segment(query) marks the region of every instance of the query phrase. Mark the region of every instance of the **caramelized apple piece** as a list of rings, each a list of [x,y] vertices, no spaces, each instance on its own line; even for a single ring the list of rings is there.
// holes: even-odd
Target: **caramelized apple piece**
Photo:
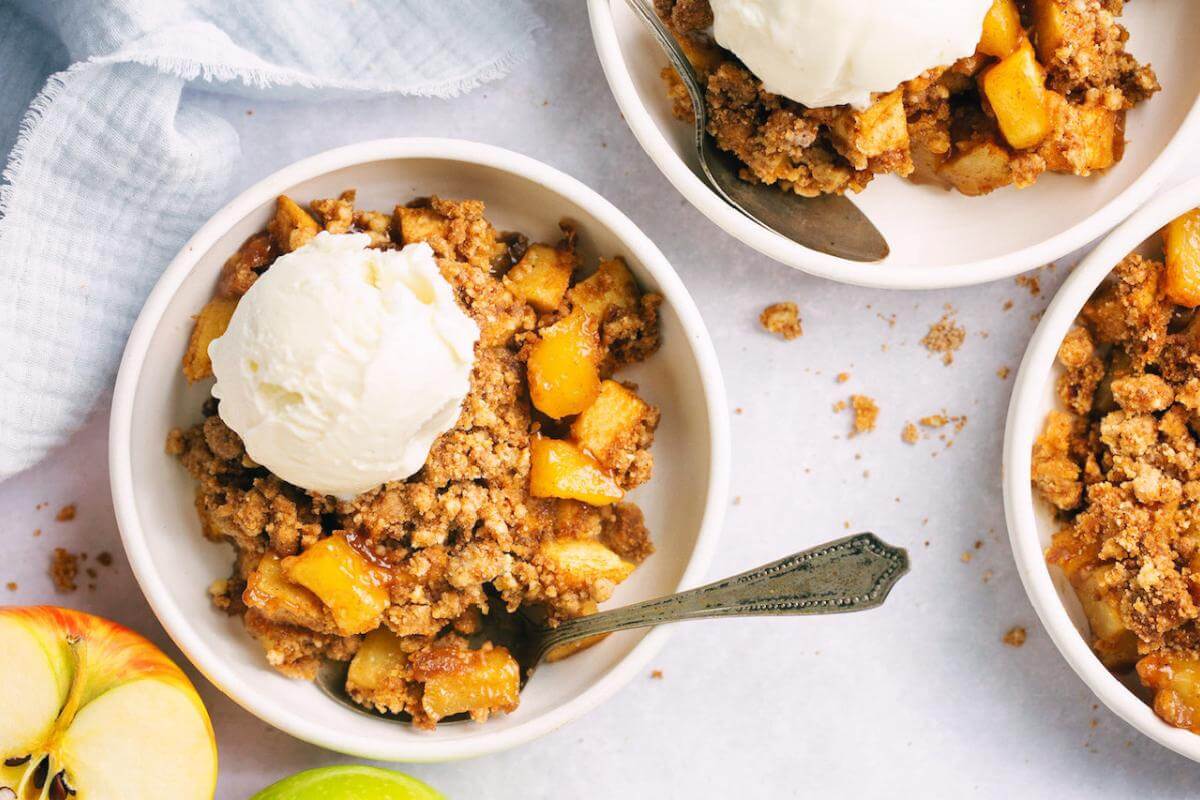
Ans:
[[[406,676],[409,656],[404,651],[400,638],[381,625],[366,635],[354,656],[346,676],[346,690],[353,696],[392,686],[400,686]]]
[[[576,266],[575,254],[570,250],[559,248],[546,244],[538,243],[530,246],[521,258],[503,278],[503,283],[512,293],[526,302],[538,311],[544,313],[557,309],[567,291],[571,276]]]
[[[978,48],[978,52],[1000,58],[1004,58],[1012,54],[1021,44],[1024,33],[1020,18],[1020,13],[1014,0],[995,0],[985,17],[982,35]]]
[[[877,100],[869,107],[861,111],[849,110],[836,114],[831,125],[831,130],[837,150],[847,158],[856,169],[866,169],[869,165],[869,159],[894,151],[907,151],[909,147],[909,135],[902,90],[898,89]]]
[[[1170,725],[1200,733],[1200,661],[1179,655],[1159,652],[1143,657],[1136,665],[1137,674],[1144,685],[1155,690],[1153,706],[1157,715]]]
[[[607,473],[595,459],[569,442],[538,437],[531,441],[530,494],[536,497],[553,497],[579,500],[592,505],[608,505],[621,499],[623,492],[611,475]]]
[[[580,413],[594,401],[600,389],[599,360],[599,335],[595,318],[577,308],[569,315],[542,331],[539,338],[531,347],[528,360],[528,379],[532,403],[538,410],[556,419]]]
[[[616,468],[620,454],[636,447],[640,432],[651,418],[656,416],[653,408],[629,388],[613,380],[604,380],[595,401],[577,417],[571,427],[571,438],[585,451],[591,454],[602,464],[610,468]]]
[[[446,220],[444,216],[428,207],[420,207],[412,208],[398,205],[395,209],[395,216],[399,221],[401,244],[406,245],[442,237],[445,231]]]
[[[194,382],[213,376],[212,363],[208,353],[208,347],[213,340],[224,334],[237,305],[237,298],[215,297],[204,306],[196,317],[193,329],[182,362],[182,370],[185,377],[189,382]]]
[[[1053,60],[1059,48],[1064,44],[1066,37],[1066,21],[1065,0],[1032,0],[1033,31],[1037,47],[1037,55],[1042,63],[1049,63]]]
[[[1137,658],[1137,642],[1135,634],[1127,628],[1121,617],[1117,599],[1103,589],[1103,584],[1108,568],[1098,568],[1083,571],[1073,583],[1089,624],[1093,639],[1092,646],[1103,664],[1111,670],[1124,670],[1129,668]]]
[[[246,293],[258,276],[258,271],[268,266],[274,255],[269,235],[265,233],[259,233],[247,239],[235,253],[223,265],[217,288],[217,295],[237,300]]]
[[[424,683],[422,710],[434,721],[459,713],[468,713],[477,721],[483,721],[493,712],[512,712],[519,703],[520,667],[506,648],[489,644],[478,650],[471,650],[457,642],[439,642],[413,654],[410,659],[414,680]]]
[[[572,588],[590,587],[600,581],[607,581],[615,585],[625,580],[635,570],[635,565],[623,559],[599,541],[590,539],[557,539],[544,542],[539,549],[539,554],[553,569],[560,584]]]
[[[268,552],[249,575],[243,595],[243,601],[248,607],[258,609],[272,622],[299,626],[324,633],[335,633],[335,627],[329,611],[318,596],[308,589],[288,578],[284,571],[281,558],[273,552]]]
[[[282,253],[288,253],[308,243],[321,229],[317,221],[289,197],[281,194],[277,200],[276,214],[268,224],[268,231],[276,249]]]
[[[379,625],[383,613],[389,604],[387,577],[383,570],[375,566],[349,543],[341,531],[314,544],[298,555],[283,560],[283,569],[288,578],[314,592],[331,612],[340,633],[346,635],[366,633]]]
[[[1050,132],[1050,122],[1046,107],[1045,72],[1035,57],[1032,45],[1026,40],[1011,54],[984,72],[981,81],[982,90],[991,106],[1002,134],[1010,145],[1018,150],[1037,146]]]
[[[621,258],[603,260],[595,273],[575,285],[568,293],[568,298],[576,308],[581,308],[598,322],[605,322],[616,312],[624,311],[634,307],[638,304],[639,292],[635,279]]]
[[[1039,147],[1038,152],[1045,160],[1049,170],[1086,176],[1097,170],[1103,170],[1115,164],[1123,156],[1125,111],[1111,111],[1101,106],[1074,104],[1057,92],[1046,90],[1047,109],[1051,120],[1051,133]]]
[[[969,196],[984,195],[1013,181],[1009,154],[1000,144],[982,140],[963,143],[953,155],[943,161],[936,169],[938,176],[945,180],[962,193]]]
[[[1167,225],[1164,234],[1164,242],[1166,267],[1165,276],[1165,291],[1168,298],[1176,304],[1194,308],[1200,304],[1200,209],[1194,209],[1177,218]]]

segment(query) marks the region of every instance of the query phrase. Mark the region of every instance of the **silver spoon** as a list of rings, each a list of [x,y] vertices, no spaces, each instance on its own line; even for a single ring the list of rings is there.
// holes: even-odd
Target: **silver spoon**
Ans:
[[[707,134],[706,107],[702,85],[690,62],[662,20],[641,0],[625,0],[632,11],[646,23],[686,87],[695,113],[695,145],[700,163],[710,185],[731,205],[764,227],[810,249],[854,261],[867,262],[879,261],[888,255],[890,249],[885,239],[866,216],[847,198],[835,194],[809,198],[765,184],[748,182],[739,177],[740,163],[731,155],[719,149]]]
[[[686,620],[740,616],[779,616],[845,613],[872,609],[882,604],[897,581],[910,570],[906,550],[889,545],[871,533],[861,533],[803,551],[744,573],[676,594],[566,621],[554,628],[520,624],[521,616],[505,618],[518,624],[487,632],[486,637],[507,647],[520,664],[523,685],[551,649],[593,636]],[[360,714],[407,722],[409,716],[378,713],[352,702],[345,690],[347,664],[329,661],[316,677],[317,686],[328,696]]]

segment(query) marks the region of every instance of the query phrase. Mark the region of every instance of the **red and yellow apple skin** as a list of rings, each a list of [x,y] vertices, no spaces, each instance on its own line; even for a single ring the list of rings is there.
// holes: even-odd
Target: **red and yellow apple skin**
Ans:
[[[215,792],[217,765],[215,740],[208,714],[190,681],[165,654],[145,638],[116,623],[78,611],[54,607],[0,608],[0,787],[12,788],[19,800],[47,796],[72,788],[81,800],[146,800],[170,797],[176,800],[211,800]]]

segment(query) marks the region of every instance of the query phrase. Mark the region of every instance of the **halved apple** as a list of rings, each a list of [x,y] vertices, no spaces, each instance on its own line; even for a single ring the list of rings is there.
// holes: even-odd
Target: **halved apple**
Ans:
[[[216,746],[209,718],[197,693],[182,671],[151,642],[114,622],[73,610],[53,607],[0,608],[0,728],[0,789],[8,788],[18,800],[64,800],[73,795],[90,800],[211,800],[215,792],[217,768]]]

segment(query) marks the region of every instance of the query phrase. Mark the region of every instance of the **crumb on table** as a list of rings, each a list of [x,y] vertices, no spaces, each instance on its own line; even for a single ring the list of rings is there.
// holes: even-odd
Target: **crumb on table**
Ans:
[[[1003,635],[1002,640],[1004,644],[1016,648],[1022,647],[1027,638],[1027,632],[1025,628],[1021,626],[1014,626]]]
[[[53,550],[49,572],[57,593],[69,593],[77,590],[76,580],[79,568],[79,556],[68,551],[60,547]]]
[[[915,425],[911,422],[907,422],[902,430],[901,437],[904,442],[908,444],[915,444],[919,439],[919,433]]]
[[[847,382],[851,377],[848,372],[839,372],[836,377],[836,383],[841,384]]]
[[[791,301],[772,304],[766,307],[761,313],[759,319],[764,329],[786,340],[792,340],[802,335],[802,327],[797,305]]]
[[[55,519],[60,522],[66,522],[74,520],[76,516],[76,504],[69,504],[63,506],[57,513]]]
[[[11,581],[6,583],[6,587],[9,591],[13,592],[17,591],[19,587],[17,582]]]
[[[873,398],[863,395],[852,395],[850,400],[854,413],[854,427],[851,435],[869,432],[875,428],[879,412],[878,406]]]
[[[965,328],[957,324],[953,310],[947,310],[939,320],[932,325],[920,343],[930,352],[942,355],[943,364],[950,365],[953,361],[953,353],[959,349],[965,340],[966,333]]]
[[[663,678],[663,671],[659,669],[655,669],[651,671],[650,677],[653,679],[660,680]]]

